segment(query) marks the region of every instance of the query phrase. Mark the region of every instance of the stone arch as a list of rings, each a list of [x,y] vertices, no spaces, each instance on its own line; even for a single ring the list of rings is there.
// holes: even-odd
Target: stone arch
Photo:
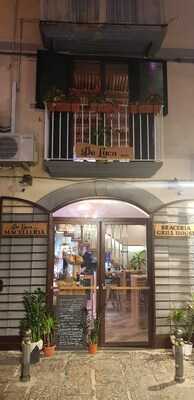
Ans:
[[[133,204],[140,208],[149,214],[151,214],[155,209],[159,209],[163,204],[160,199],[159,199],[151,193],[140,188],[132,187],[129,182],[98,180],[93,181],[83,181],[61,188],[49,193],[39,200],[38,204],[40,204],[51,212],[56,210],[68,204],[85,199],[94,198],[103,198],[119,200]]]

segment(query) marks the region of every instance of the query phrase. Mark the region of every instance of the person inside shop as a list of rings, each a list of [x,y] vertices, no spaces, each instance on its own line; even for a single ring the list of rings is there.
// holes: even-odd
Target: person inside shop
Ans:
[[[112,272],[110,266],[109,268],[108,266],[107,271],[105,274],[106,292],[106,301],[107,303],[110,301],[112,305],[113,309],[119,311],[121,308],[121,301],[120,294],[118,290],[114,289],[114,285],[116,287],[120,286],[120,279],[116,272]]]
[[[63,254],[63,272],[64,278],[67,278],[68,272],[68,264],[67,259],[65,254]]]
[[[89,274],[94,274],[92,273],[96,270],[97,264],[97,260],[95,256],[91,250],[88,247],[83,256],[83,259],[82,268],[86,268],[84,269],[84,273]]]

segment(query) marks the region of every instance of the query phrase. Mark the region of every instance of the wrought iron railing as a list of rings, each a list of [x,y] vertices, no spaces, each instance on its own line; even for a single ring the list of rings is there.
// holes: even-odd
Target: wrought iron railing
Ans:
[[[159,107],[155,110],[149,111],[149,107],[146,105],[138,110],[125,105],[121,106],[118,110],[113,112],[103,111],[103,107],[98,111],[94,111],[83,104],[80,104],[78,110],[73,112],[56,111],[54,108],[52,111],[45,110],[45,152],[44,156],[45,160],[64,160],[83,161],[81,160],[94,161],[100,158],[101,159],[126,161],[135,160],[144,160],[148,161],[152,160],[159,161],[161,158],[161,142],[163,126],[163,116],[162,107]],[[101,154],[99,157],[99,148]]]

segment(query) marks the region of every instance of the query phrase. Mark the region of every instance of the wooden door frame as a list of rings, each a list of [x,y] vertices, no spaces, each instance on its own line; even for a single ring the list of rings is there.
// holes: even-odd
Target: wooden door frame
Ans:
[[[155,327],[154,297],[154,276],[153,272],[152,251],[152,222],[150,218],[113,218],[109,219],[105,217],[101,222],[101,250],[100,267],[99,269],[101,274],[100,279],[101,284],[100,287],[100,308],[99,313],[103,316],[101,326],[100,345],[103,347],[154,347]],[[105,224],[122,225],[142,225],[146,227],[146,242],[147,254],[148,276],[148,284],[150,288],[149,292],[148,301],[148,342],[135,342],[123,343],[119,342],[115,343],[105,343],[105,338],[104,297],[105,291],[102,290],[102,286],[104,285],[104,265],[105,243],[104,239],[105,235]]]
[[[80,224],[93,224],[97,226],[97,255],[98,259],[97,280],[97,285],[99,289],[97,292],[97,311],[98,315],[103,316],[103,312],[104,304],[103,305],[105,291],[103,290],[102,286],[104,282],[104,259],[105,243],[103,238],[105,233],[104,228],[106,224],[110,223],[115,225],[119,224],[140,225],[144,225],[146,228],[147,263],[148,265],[148,284],[150,287],[148,299],[148,342],[140,342],[118,343],[105,344],[104,338],[105,332],[104,325],[104,321],[102,318],[101,331],[99,345],[103,347],[154,347],[155,343],[155,291],[154,276],[152,242],[153,241],[152,232],[152,221],[151,217],[145,218],[94,218],[96,219],[88,218],[78,218],[74,217],[70,218],[57,217],[51,218],[50,221],[49,238],[50,236],[49,244],[48,281],[47,292],[50,306],[52,306],[53,296],[53,290],[51,282],[52,282],[54,273],[54,240],[55,236],[54,231],[54,227],[57,223]]]

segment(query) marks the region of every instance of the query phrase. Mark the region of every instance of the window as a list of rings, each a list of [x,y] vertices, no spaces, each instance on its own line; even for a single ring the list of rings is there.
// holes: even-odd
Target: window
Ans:
[[[70,95],[78,95],[76,96],[85,95],[100,95],[101,93],[101,67],[99,62],[93,61],[78,61],[73,63],[73,68],[72,87],[69,88],[69,91]]]
[[[106,64],[105,67],[105,96],[108,98],[113,98],[113,97],[122,103],[124,102],[124,103],[128,102],[129,96],[128,74],[128,66],[129,65],[125,64],[111,63],[113,64]]]
[[[107,18],[107,22],[114,23],[135,23],[136,21],[136,4],[137,0],[107,0],[106,14]]]

